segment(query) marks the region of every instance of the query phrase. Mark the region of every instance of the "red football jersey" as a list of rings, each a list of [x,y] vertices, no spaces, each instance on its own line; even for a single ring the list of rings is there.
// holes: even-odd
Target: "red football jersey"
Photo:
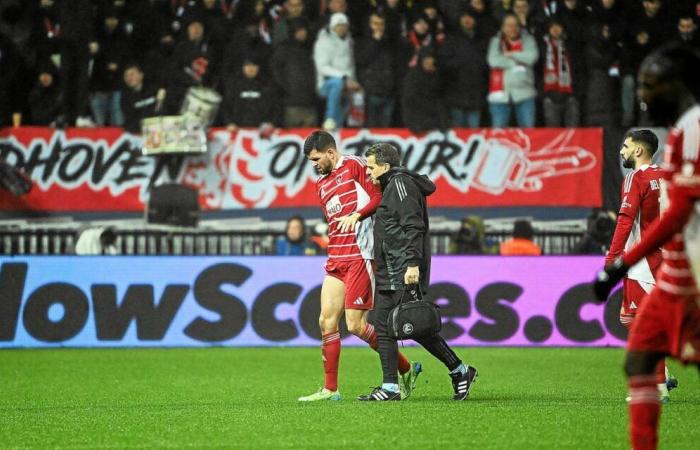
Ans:
[[[663,291],[677,295],[697,295],[698,292],[686,251],[683,234],[683,230],[694,211],[694,203],[700,199],[695,193],[698,187],[689,185],[700,173],[700,106],[696,105],[686,111],[670,131],[668,136],[665,150],[663,171],[665,180],[662,184],[661,205],[661,219],[654,224],[644,241],[629,252],[623,259],[626,264],[634,263],[651,251],[652,246],[663,243],[663,261],[657,275],[657,286]],[[678,175],[683,175],[684,179],[682,186],[675,180]]]
[[[324,175],[317,180],[316,187],[325,216],[329,225],[328,234],[329,238],[328,251],[328,257],[336,260],[373,259],[373,220],[370,216],[374,213],[381,200],[381,192],[378,187],[374,185],[367,171],[366,162],[361,158],[353,156],[343,156],[331,173]],[[348,231],[341,233],[339,229],[338,219],[356,212],[360,213],[362,220],[356,224],[355,231]]]
[[[645,165],[631,172],[626,176],[621,189],[621,196],[622,200],[615,231],[606,260],[608,264],[638,243],[648,233],[649,227],[659,216],[660,184],[662,173],[661,169],[655,165]],[[661,263],[661,249],[659,248],[644,258],[629,270],[627,278],[654,284],[654,275]]]

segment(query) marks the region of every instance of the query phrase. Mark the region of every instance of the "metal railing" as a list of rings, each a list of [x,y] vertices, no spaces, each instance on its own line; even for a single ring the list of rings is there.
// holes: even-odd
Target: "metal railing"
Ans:
[[[275,231],[169,230],[134,229],[117,229],[115,245],[119,255],[271,255],[275,254],[275,242],[283,233]],[[60,255],[73,254],[80,230],[63,228],[34,228],[30,229],[0,229],[0,255]],[[575,231],[540,231],[535,233],[534,240],[542,249],[543,255],[571,254],[577,242],[582,239],[584,233]],[[431,232],[431,246],[433,254],[451,254],[450,243],[454,234],[452,231],[440,230]],[[486,232],[486,239],[494,246],[510,238],[510,233],[502,231]]]

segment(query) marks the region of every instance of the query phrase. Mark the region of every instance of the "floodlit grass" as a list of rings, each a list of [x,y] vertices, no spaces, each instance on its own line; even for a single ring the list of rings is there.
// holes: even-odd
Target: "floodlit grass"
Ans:
[[[451,384],[444,368],[421,348],[404,349],[409,358],[421,360],[425,367],[413,396],[405,402],[361,403],[354,399],[382,381],[377,355],[366,348],[345,348],[341,355],[341,402],[299,404],[295,398],[316,391],[323,383],[319,349],[243,348],[210,348],[206,349],[108,349],[0,350],[0,377],[3,386],[0,401],[0,448],[83,448],[87,449],[124,448],[293,448],[530,449],[627,449],[627,426],[626,389],[621,370],[622,349],[459,348],[457,353],[479,369],[480,377],[467,402],[451,401]],[[671,365],[681,384],[672,394],[672,403],[663,407],[661,449],[697,449],[700,438],[700,392],[696,369]]]

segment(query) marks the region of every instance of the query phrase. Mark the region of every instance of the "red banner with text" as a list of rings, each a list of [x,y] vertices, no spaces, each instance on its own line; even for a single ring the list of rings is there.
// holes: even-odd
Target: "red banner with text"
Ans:
[[[314,183],[318,176],[303,154],[303,142],[311,129],[278,130],[270,136],[262,136],[255,130],[209,130],[208,153],[200,155],[143,156],[140,137],[124,133],[119,129],[70,129],[63,131],[46,128],[27,127],[0,129],[0,160],[23,169],[33,182],[33,189],[26,196],[16,197],[0,189],[0,208],[8,210],[85,211],[141,211],[148,199],[149,187],[167,182],[178,182],[198,189],[203,210],[318,206]],[[334,136],[345,154],[361,155],[374,142],[390,142],[398,147],[408,168],[428,175],[438,186],[437,192],[428,199],[431,207],[569,206],[596,207],[601,205],[602,149],[602,129],[460,129],[416,135],[405,129],[344,129]]]

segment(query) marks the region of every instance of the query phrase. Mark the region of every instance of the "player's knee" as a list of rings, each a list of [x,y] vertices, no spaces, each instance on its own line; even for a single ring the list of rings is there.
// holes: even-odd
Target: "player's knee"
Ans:
[[[361,320],[349,320],[348,319],[347,324],[348,331],[354,335],[359,336],[362,334],[363,329],[363,325]]]
[[[320,330],[324,333],[332,332],[338,330],[338,322],[337,318],[321,315],[319,318],[319,324]]]

